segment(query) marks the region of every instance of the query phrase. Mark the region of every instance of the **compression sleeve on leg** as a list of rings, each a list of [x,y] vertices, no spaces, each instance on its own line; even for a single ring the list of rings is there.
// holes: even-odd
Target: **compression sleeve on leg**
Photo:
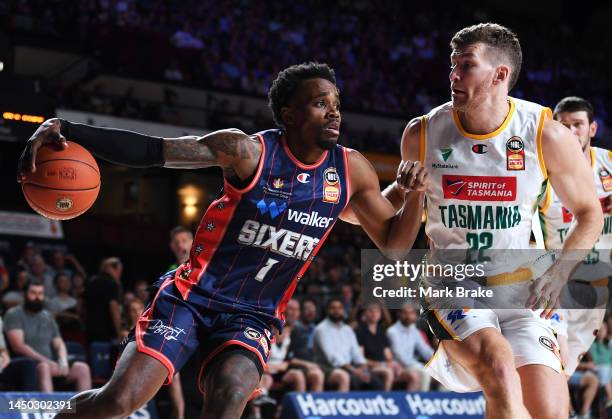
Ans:
[[[100,158],[116,164],[137,168],[154,167],[160,167],[164,166],[163,147],[163,138],[150,136],[126,130],[91,126],[86,124],[72,123],[61,118],[61,133],[67,140],[76,142],[86,148],[93,154]]]

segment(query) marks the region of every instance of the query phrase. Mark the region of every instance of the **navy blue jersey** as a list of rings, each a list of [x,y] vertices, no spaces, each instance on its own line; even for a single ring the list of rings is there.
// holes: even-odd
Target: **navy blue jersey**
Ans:
[[[281,320],[285,305],[292,295],[297,283],[321,247],[341,212],[347,204],[350,194],[347,149],[338,145],[323,154],[317,163],[310,165],[301,164],[291,153],[281,130],[269,130],[256,134],[264,147],[253,181],[245,189],[237,189],[225,180],[223,195],[209,206],[197,230],[188,263],[178,268],[176,275],[176,284],[184,299],[215,310],[226,312],[247,312],[269,320]],[[275,321],[279,328],[282,322]]]

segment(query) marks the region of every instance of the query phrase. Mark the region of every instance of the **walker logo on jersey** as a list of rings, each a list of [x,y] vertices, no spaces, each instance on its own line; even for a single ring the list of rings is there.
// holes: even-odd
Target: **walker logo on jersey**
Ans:
[[[299,173],[297,177],[298,182],[305,184],[309,183],[311,174],[306,173]]]
[[[451,199],[475,201],[514,201],[516,198],[516,177],[488,176],[470,176],[442,175],[443,190],[445,199]]]
[[[523,140],[519,136],[514,136],[507,140],[506,145],[507,170],[517,171],[518,170],[525,170],[525,156]]]
[[[444,162],[446,162],[451,154],[453,150],[449,148],[444,148],[446,149],[440,149],[441,156]]]
[[[277,189],[281,189],[283,187],[284,183],[282,179],[280,178],[275,178],[273,182],[273,187]]]
[[[311,213],[300,212],[289,209],[288,214],[288,220],[305,225],[321,228],[328,228],[331,222],[333,222],[333,218],[329,217],[325,217],[319,216],[318,212],[315,211]]]
[[[176,340],[181,334],[185,334],[184,329],[165,325],[162,320],[157,320],[148,327],[149,331],[155,334],[162,335],[165,340]]]
[[[488,150],[487,151],[488,147],[486,144],[476,144],[472,146],[472,152],[476,153],[477,154],[485,154]]]
[[[467,316],[463,314],[465,310],[452,310],[447,316],[447,321],[449,321],[451,325],[457,320],[461,320],[467,317]]]
[[[562,207],[562,215],[563,223],[568,223],[572,222],[573,218],[573,214],[565,207]]]
[[[604,168],[599,171],[599,175],[604,191],[607,192],[612,191],[612,176],[608,170]]]
[[[248,339],[255,340],[259,340],[262,336],[260,332],[250,327],[248,327],[244,330],[244,334]]]
[[[340,190],[339,177],[337,171],[335,167],[330,167],[325,170],[323,178],[324,179],[323,192],[323,201],[330,203],[338,203],[340,198]]]
[[[257,203],[257,207],[263,216],[264,215],[269,212],[272,219],[276,218],[279,215],[284,212],[287,207],[287,203],[284,202],[278,205],[275,201],[271,201],[268,205],[263,199]]]

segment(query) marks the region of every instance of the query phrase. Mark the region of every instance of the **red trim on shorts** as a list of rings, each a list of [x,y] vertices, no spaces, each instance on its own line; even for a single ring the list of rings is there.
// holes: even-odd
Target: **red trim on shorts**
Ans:
[[[145,345],[143,337],[148,327],[148,323],[154,310],[155,304],[159,295],[162,290],[173,282],[174,278],[169,278],[163,282],[153,300],[150,307],[142,314],[136,323],[135,335],[138,351],[146,354],[156,359],[164,365],[168,370],[168,376],[163,385],[169,385],[172,381],[175,370],[174,366],[170,360],[162,353]],[[141,323],[145,322],[147,323],[147,327],[142,328]]]
[[[232,345],[237,345],[242,347],[250,351],[255,353],[260,361],[264,371],[268,370],[267,369],[267,365],[264,361],[259,351],[251,346],[239,340],[233,339],[225,342],[208,355],[207,357],[202,363],[200,371],[198,375],[198,388],[201,394],[205,395],[205,391],[202,385],[202,378],[205,367],[212,359],[224,349]],[[261,391],[258,387],[254,392],[249,399],[250,400],[259,394]]]

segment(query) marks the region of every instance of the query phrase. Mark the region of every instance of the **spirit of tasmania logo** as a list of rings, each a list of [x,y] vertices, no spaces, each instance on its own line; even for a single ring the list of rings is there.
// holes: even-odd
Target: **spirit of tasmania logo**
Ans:
[[[516,177],[494,176],[472,176],[450,175],[443,175],[442,180],[443,190],[445,199],[451,199],[475,201],[514,201],[516,197],[517,186]]]

